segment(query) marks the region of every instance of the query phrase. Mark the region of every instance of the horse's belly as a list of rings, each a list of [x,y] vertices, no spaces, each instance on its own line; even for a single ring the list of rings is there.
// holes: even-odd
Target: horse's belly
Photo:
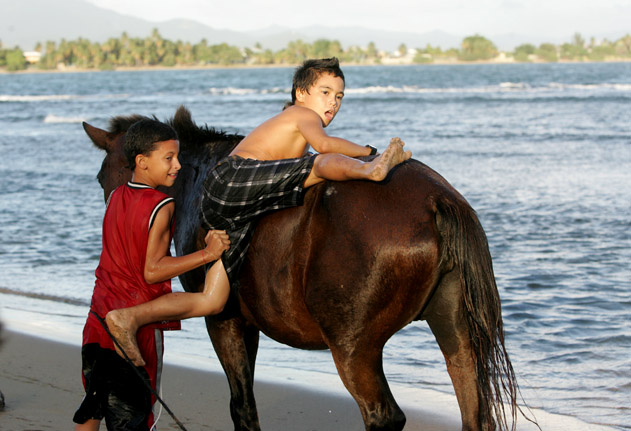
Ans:
[[[240,293],[242,314],[248,322],[256,327],[267,336],[279,342],[296,348],[314,350],[328,349],[320,328],[304,305],[288,297],[281,301],[274,295],[260,296],[260,287],[254,291],[259,294],[253,296],[243,292]]]

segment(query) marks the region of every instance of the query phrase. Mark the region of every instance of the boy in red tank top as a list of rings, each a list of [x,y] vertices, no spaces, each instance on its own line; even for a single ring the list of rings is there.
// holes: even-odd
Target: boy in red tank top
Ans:
[[[181,167],[178,160],[179,144],[175,131],[169,126],[154,120],[141,120],[130,127],[124,146],[125,154],[133,171],[132,181],[114,190],[109,199],[103,222],[103,248],[99,264],[96,270],[96,280],[89,314],[83,331],[82,370],[86,395],[73,419],[77,424],[75,430],[98,431],[101,419],[105,419],[108,430],[149,430],[153,423],[152,407],[155,400],[145,383],[158,390],[163,350],[163,330],[179,329],[179,321],[161,322],[143,326],[136,334],[142,358],[134,361],[145,381],[139,377],[130,365],[116,353],[114,344],[104,328],[103,320],[110,310],[144,303],[171,292],[171,278],[218,259],[231,244],[225,231],[210,231],[206,237],[206,249],[185,256],[172,257],[169,252],[173,233],[175,204],[174,199],[157,190],[158,185],[168,187],[173,184]]]

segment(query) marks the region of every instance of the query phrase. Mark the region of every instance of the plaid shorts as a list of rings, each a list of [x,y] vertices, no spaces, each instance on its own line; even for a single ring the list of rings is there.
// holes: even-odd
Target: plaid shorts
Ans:
[[[313,167],[315,155],[308,155],[300,158],[276,160],[265,160],[245,159],[238,156],[227,157],[218,163],[205,181],[201,203],[201,214],[203,226],[208,229],[226,230],[231,240],[230,249],[223,253],[222,260],[232,287],[236,288],[240,267],[245,259],[256,221],[262,215],[270,211],[302,205],[304,184]]]

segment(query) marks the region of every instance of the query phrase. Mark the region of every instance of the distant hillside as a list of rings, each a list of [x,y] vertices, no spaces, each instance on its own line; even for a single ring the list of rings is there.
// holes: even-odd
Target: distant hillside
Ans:
[[[380,50],[394,51],[403,43],[409,48],[425,47],[429,44],[446,49],[459,46],[465,36],[459,36],[437,31],[422,33],[401,32],[378,30],[359,27],[334,27],[312,26],[296,30],[276,28],[276,34],[267,29],[258,33],[260,38],[266,41],[270,48],[275,49],[285,47],[288,41],[300,39],[310,43],[320,38],[339,40],[344,47],[355,46],[364,46],[373,41]],[[272,46],[275,41],[278,46]]]
[[[118,37],[124,32],[133,37],[147,37],[155,27],[162,36],[171,40],[181,40],[196,43],[205,38],[211,44],[225,43],[243,47],[252,47],[258,42],[265,48],[276,50],[286,47],[289,41],[301,39],[306,42],[312,42],[319,38],[338,39],[345,47],[353,45],[365,46],[370,42],[374,42],[379,49],[391,51],[396,49],[402,42],[411,48],[429,44],[446,48],[454,47],[460,44],[462,37],[439,32],[433,32],[421,34],[380,31],[356,27],[342,28],[312,27],[296,30],[280,27],[274,27],[252,32],[239,32],[227,30],[218,30],[192,20],[176,19],[164,22],[152,22],[129,16],[119,14],[96,6],[83,0],[0,0],[0,40],[5,47],[19,46],[25,50],[33,49],[37,42],[72,40],[82,37],[94,41],[102,42],[111,37]]]
[[[120,35],[124,30],[135,35],[146,34],[152,28],[145,21],[98,8],[82,0],[22,0],[18,1],[10,0],[0,0],[0,39],[5,47],[12,47],[17,45],[26,50],[32,49],[37,42],[58,41],[64,38],[68,40],[75,39],[82,37],[94,40],[104,40],[113,35]]]
[[[147,37],[155,27],[165,39],[180,40],[195,43],[205,39],[211,44],[225,43],[241,47],[252,47],[259,42],[263,48],[277,50],[286,47],[289,42],[300,39],[309,43],[321,38],[340,41],[343,47],[355,45],[364,47],[371,41],[381,50],[394,51],[403,43],[409,48],[423,48],[428,44],[445,49],[459,47],[463,38],[470,35],[455,35],[437,31],[418,33],[386,31],[355,27],[332,28],[319,26],[302,28],[298,30],[281,27],[273,27],[251,32],[240,32],[216,29],[192,20],[176,19],[163,22],[153,22],[117,13],[94,5],[83,0],[0,0],[0,40],[5,48],[18,46],[24,50],[32,50],[38,42],[72,40],[82,37],[95,42],[102,42],[111,37],[119,37],[124,32],[133,37]],[[568,41],[572,35],[567,35],[566,40],[543,40],[537,37],[513,34],[507,35],[493,35],[483,34],[501,50],[510,50],[523,43],[539,44],[543,42],[558,43]],[[584,35],[588,36],[603,37],[598,35]]]

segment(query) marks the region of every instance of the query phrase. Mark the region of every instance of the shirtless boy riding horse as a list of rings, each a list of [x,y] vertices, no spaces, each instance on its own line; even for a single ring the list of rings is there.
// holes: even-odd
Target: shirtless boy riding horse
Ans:
[[[155,321],[184,319],[215,314],[222,310],[228,298],[231,286],[236,288],[239,269],[244,261],[257,218],[270,211],[301,205],[304,189],[327,180],[340,181],[360,179],[382,182],[393,167],[411,157],[411,152],[403,150],[404,143],[398,138],[393,138],[386,150],[371,161],[365,162],[354,157],[376,155],[376,147],[358,145],[345,139],[328,136],[324,130],[333,120],[340,108],[344,94],[345,80],[337,59],[307,60],[293,76],[292,102],[279,114],[260,125],[238,144],[229,156],[218,163],[206,179],[201,206],[203,224],[207,229],[224,230],[229,234],[231,246],[207,271],[203,292],[180,294],[169,294],[137,306],[110,311],[106,317],[108,327],[136,366],[144,363],[136,344],[135,335],[138,328]],[[310,146],[320,154],[306,153]]]

